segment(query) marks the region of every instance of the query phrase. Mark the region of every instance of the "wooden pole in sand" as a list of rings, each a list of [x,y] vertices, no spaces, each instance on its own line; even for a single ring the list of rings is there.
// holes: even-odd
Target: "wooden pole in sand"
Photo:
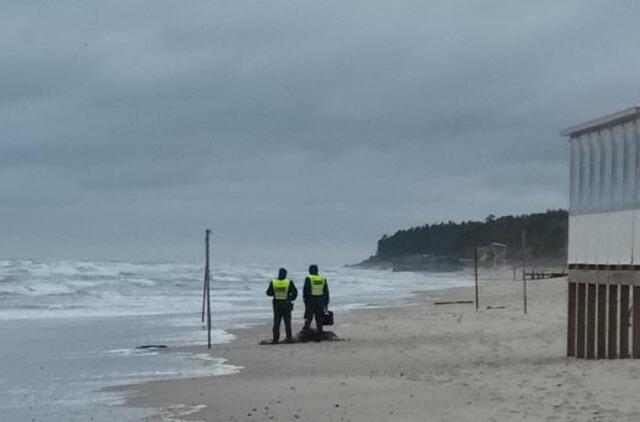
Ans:
[[[205,238],[206,248],[205,278],[206,292],[207,321],[208,343],[208,349],[211,349],[211,314],[210,291],[210,265],[209,254],[210,248],[209,244],[210,234],[210,229],[207,229]]]
[[[523,292],[524,314],[527,314],[527,288],[525,264],[525,254],[526,238],[525,240],[526,233],[523,227],[521,234],[521,238],[522,246],[521,244],[522,252],[521,250],[522,260],[522,270]]]
[[[477,312],[479,308],[479,304],[478,283],[478,261],[477,250],[477,246],[474,246],[474,267],[475,289],[475,300],[476,312]]]
[[[204,323],[205,321],[206,302],[207,290],[207,274],[205,269],[205,272],[203,280],[203,284],[202,303],[201,322]]]

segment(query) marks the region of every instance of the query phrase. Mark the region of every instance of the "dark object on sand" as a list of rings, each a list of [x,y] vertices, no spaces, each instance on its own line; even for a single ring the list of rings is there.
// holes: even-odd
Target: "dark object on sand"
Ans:
[[[303,329],[296,335],[298,341],[303,343],[313,341],[317,342],[322,341],[343,341],[334,332],[330,331],[322,331],[319,336],[315,329]]]
[[[440,305],[459,304],[472,304],[475,302],[470,300],[469,300],[466,300],[462,301],[448,301],[434,302],[434,305]]]
[[[140,346],[137,346],[136,349],[165,349],[168,347],[165,345],[144,345]]]
[[[297,343],[304,343],[312,341],[343,341],[344,339],[339,338],[334,332],[330,331],[323,331],[319,339],[315,329],[309,329],[307,330],[303,329],[292,339],[293,340],[289,343],[284,342],[274,343],[278,345],[281,344],[283,345]],[[258,343],[261,345],[275,345],[271,340],[263,340]]]
[[[324,312],[323,321],[322,325],[326,326],[330,326],[334,324],[334,315],[332,311],[326,310]]]
[[[501,306],[487,306],[487,309],[504,309],[507,307],[503,305],[499,305]]]

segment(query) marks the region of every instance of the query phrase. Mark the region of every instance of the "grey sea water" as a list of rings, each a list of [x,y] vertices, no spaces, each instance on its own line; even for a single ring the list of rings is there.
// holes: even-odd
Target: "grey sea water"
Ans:
[[[141,263],[31,260],[0,260],[0,421],[139,421],[147,415],[146,411],[124,408],[121,395],[100,391],[105,387],[156,379],[224,375],[243,370],[232,363],[205,353],[160,353],[155,350],[139,350],[137,345],[164,344],[170,348],[206,343],[206,332],[200,321],[203,270],[201,265],[185,263]],[[234,340],[227,330],[251,324],[265,324],[265,337],[269,335],[270,300],[265,296],[266,286],[278,268],[265,265],[217,264],[212,268],[214,344]],[[329,268],[323,271],[331,287],[332,307],[338,314],[357,307],[394,305],[415,291],[470,285],[471,279],[467,274],[454,273],[442,274],[395,273],[387,271]],[[302,267],[300,272],[292,271],[291,276],[301,288],[304,272]],[[301,306],[293,312],[296,323],[301,324]]]

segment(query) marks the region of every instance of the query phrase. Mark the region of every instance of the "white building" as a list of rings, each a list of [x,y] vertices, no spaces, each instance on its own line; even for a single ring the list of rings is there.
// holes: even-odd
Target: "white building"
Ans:
[[[640,106],[628,109],[577,125],[563,131],[562,135],[570,137],[571,167],[568,262],[569,266],[567,312],[567,355],[579,358],[640,358],[640,120]]]
[[[640,265],[640,107],[634,107],[565,129],[561,134],[569,137],[571,155],[568,264],[570,268],[590,268],[594,265],[603,266],[621,266]]]

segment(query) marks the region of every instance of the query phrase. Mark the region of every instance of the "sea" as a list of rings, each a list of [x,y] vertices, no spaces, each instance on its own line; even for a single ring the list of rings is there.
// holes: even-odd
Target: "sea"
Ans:
[[[152,410],[125,408],[123,395],[107,388],[153,380],[227,375],[239,372],[242,368],[215,355],[215,345],[234,341],[232,330],[250,326],[264,326],[265,338],[270,338],[271,301],[265,294],[268,283],[278,272],[274,265],[217,263],[211,268],[213,344],[212,354],[206,353],[207,331],[201,319],[204,268],[200,263],[168,263],[99,262],[62,260],[0,260],[0,420],[13,422],[140,421],[151,415]],[[357,308],[394,306],[404,303],[415,292],[471,285],[473,280],[468,273],[418,273],[338,267],[320,268],[328,281],[331,293],[331,308],[339,319],[341,315]],[[306,267],[289,273],[301,290]],[[202,351],[194,352],[170,352],[190,345],[203,345]],[[294,328],[302,323],[302,306],[298,305],[294,311]],[[167,349],[139,348],[150,345],[165,345]]]

